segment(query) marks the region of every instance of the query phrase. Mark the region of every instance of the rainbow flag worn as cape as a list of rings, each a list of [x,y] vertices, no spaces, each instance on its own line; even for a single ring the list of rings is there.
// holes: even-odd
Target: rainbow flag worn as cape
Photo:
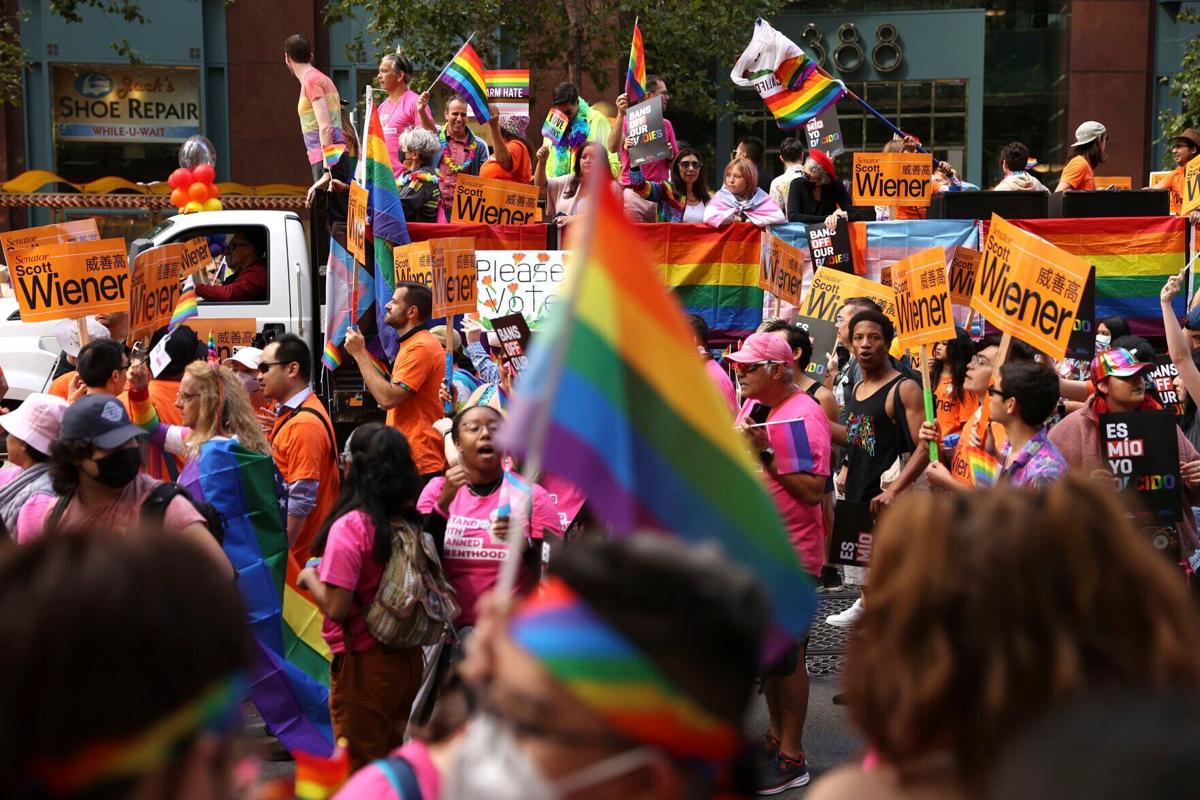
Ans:
[[[398,346],[395,330],[384,323],[386,303],[391,300],[395,287],[395,272],[392,248],[396,245],[408,244],[410,240],[404,213],[383,134],[383,128],[376,109],[372,107],[364,151],[364,187],[368,194],[366,238],[371,244],[374,255],[376,312],[377,329],[385,354],[390,358],[395,356]]]
[[[728,423],[728,411],[708,377],[678,303],[660,281],[654,280],[646,243],[624,217],[618,200],[605,191],[594,205],[584,235],[591,249],[577,254],[556,312],[536,339],[502,435],[502,445],[517,455],[527,455],[545,423],[544,468],[576,484],[616,534],[651,528],[692,542],[717,541],[728,557],[754,573],[770,597],[773,612],[772,649],[779,647],[786,636],[804,636],[816,605],[812,581],[800,563],[744,442]]]
[[[194,290],[189,289],[180,296],[174,309],[169,323],[168,328],[172,331],[187,320],[198,317],[198,309],[197,298]]]
[[[323,617],[315,605],[295,584],[298,567],[289,557],[285,518],[286,489],[270,455],[252,452],[231,439],[213,440],[202,445],[199,455],[185,465],[178,482],[189,491],[193,499],[212,504],[222,514],[225,530],[223,548],[238,574],[237,587],[245,605],[255,651],[249,678],[249,695],[269,727],[287,749],[326,756],[334,749],[328,703],[329,666],[332,655],[320,634]]]
[[[484,67],[479,56],[468,41],[462,47],[440,75],[439,80],[457,92],[466,102],[480,123],[487,123],[491,118]]]
[[[321,359],[323,365],[330,370],[336,369],[342,361],[341,346],[351,325],[356,324],[359,318],[369,312],[375,301],[374,286],[370,273],[364,266],[356,264],[347,250],[331,235],[326,277],[326,305],[325,344]],[[358,298],[351,298],[353,268],[358,272]],[[353,299],[358,299],[352,321],[350,310]]]
[[[1096,320],[1116,315],[1127,319],[1132,335],[1160,337],[1164,335],[1159,294],[1167,279],[1181,270],[1187,263],[1187,221],[1178,217],[1133,217],[1129,218],[1089,218],[1034,220],[1012,220],[1015,226],[1041,237],[1056,246],[1091,263],[1096,269]],[[1186,299],[1181,292],[1172,304],[1178,318],[1186,314]]]
[[[625,84],[625,92],[630,105],[640,102],[646,95],[647,77],[642,35],[638,23],[635,21]]]

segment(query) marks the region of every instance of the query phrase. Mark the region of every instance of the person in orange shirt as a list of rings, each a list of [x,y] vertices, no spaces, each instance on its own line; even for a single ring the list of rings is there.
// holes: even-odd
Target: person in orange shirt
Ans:
[[[443,437],[432,425],[446,415],[438,389],[446,381],[446,353],[427,328],[432,312],[432,294],[428,286],[412,282],[399,282],[386,308],[385,323],[396,329],[400,346],[395,360],[390,382],[373,367],[362,335],[352,327],[347,334],[344,347],[356,360],[368,389],[381,407],[388,410],[387,424],[397,428],[408,439],[417,469],[425,482],[442,473],[445,467]]]
[[[930,381],[934,388],[934,399],[937,425],[942,438],[960,432],[978,408],[981,400],[980,395],[966,390],[965,385],[968,369],[974,355],[974,344],[963,329],[956,327],[956,338],[936,345],[934,349]]]
[[[78,357],[84,343],[80,342],[79,325],[76,319],[63,319],[55,324],[54,333],[58,345],[71,369],[55,377],[45,391],[49,394],[65,400],[70,400],[71,384],[78,374],[76,367]],[[89,341],[93,340],[114,338],[108,328],[95,316],[89,316],[84,319]]]
[[[264,349],[258,368],[264,394],[278,404],[276,421],[270,436],[272,454],[287,486],[287,533],[291,555],[302,565],[307,560],[313,539],[332,510],[340,491],[339,456],[331,420],[324,406],[310,386],[312,359],[309,349],[297,335],[288,333],[277,337]]]
[[[1166,189],[1169,193],[1170,211],[1171,215],[1179,215],[1184,201],[1184,183],[1186,166],[1200,151],[1200,131],[1189,127],[1171,141],[1171,152],[1176,168],[1167,176],[1158,180],[1152,188],[1157,189]],[[1200,222],[1200,212],[1194,211],[1189,215],[1193,222]]]
[[[1076,131],[1076,140],[1072,145],[1073,156],[1066,166],[1055,189],[1056,192],[1071,190],[1095,190],[1094,168],[1106,160],[1107,131],[1104,125],[1095,121],[1088,121],[1081,124]]]
[[[532,182],[532,170],[530,153],[524,139],[529,117],[504,114],[497,114],[494,106],[489,124],[493,146],[491,157],[482,165],[479,173],[481,177],[527,184]]]

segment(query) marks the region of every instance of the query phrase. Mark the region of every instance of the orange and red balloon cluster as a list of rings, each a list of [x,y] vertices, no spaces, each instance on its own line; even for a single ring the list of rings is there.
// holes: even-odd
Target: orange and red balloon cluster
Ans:
[[[199,164],[194,169],[178,168],[170,176],[167,181],[173,190],[170,197],[172,204],[178,208],[180,213],[222,210],[223,206],[219,199],[220,191],[215,182],[215,170],[211,164]]]

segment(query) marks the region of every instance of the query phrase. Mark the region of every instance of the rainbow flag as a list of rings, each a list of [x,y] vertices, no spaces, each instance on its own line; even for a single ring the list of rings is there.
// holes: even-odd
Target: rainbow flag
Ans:
[[[213,330],[210,327],[207,343],[207,363],[213,366],[219,366],[221,361],[217,347]]]
[[[1091,263],[1096,269],[1096,320],[1113,315],[1122,316],[1128,321],[1132,334],[1145,337],[1164,335],[1159,294],[1168,277],[1178,273],[1187,263],[1186,237],[1187,221],[1177,217],[1089,218],[1030,220],[1011,220],[1015,226],[1041,237],[1054,245]],[[1186,299],[1182,293],[1175,298],[1173,307],[1180,318],[1186,313]]]
[[[386,303],[391,300],[395,287],[395,272],[392,248],[396,245],[408,244],[410,240],[406,222],[377,109],[371,108],[364,154],[364,187],[368,193],[367,216],[367,240],[371,242],[374,255],[374,289],[377,329],[384,353],[391,359],[399,347],[394,329],[384,323]]]
[[[839,100],[846,92],[845,86],[840,82],[827,77],[818,71],[807,72],[797,87],[764,98],[765,103],[775,118],[779,127],[783,129],[791,129],[803,126]]]
[[[982,449],[965,445],[966,458],[973,484],[976,488],[989,488],[995,485],[1000,472],[1000,465],[998,460]]]
[[[225,528],[223,547],[238,574],[237,587],[244,603],[255,650],[249,681],[249,696],[272,731],[288,749],[327,756],[334,748],[328,705],[329,666],[332,655],[320,634],[323,617],[312,601],[296,587],[295,578],[300,569],[289,556],[287,537],[278,499],[283,493],[282,480],[270,455],[249,451],[233,440],[211,440],[203,445],[198,456],[186,463],[178,481],[195,500],[210,503],[222,514]]]
[[[300,751],[293,753],[295,761],[294,794],[296,800],[329,800],[347,780],[350,773],[349,756],[344,739],[340,739],[332,755],[327,757],[319,756]]]
[[[500,69],[498,70],[485,70],[485,79],[489,100],[499,114],[515,116],[529,117],[530,73],[529,69]]]
[[[347,250],[331,234],[326,276],[326,297],[325,344],[321,359],[324,366],[332,371],[342,363],[341,346],[350,327],[371,309],[375,302],[374,286],[370,273],[364,266],[356,264]],[[356,269],[358,274],[358,297],[352,298],[352,269]],[[356,299],[358,303],[352,321],[350,311],[351,303]]]
[[[485,76],[485,71],[481,60],[468,40],[439,76],[439,80],[461,95],[476,118],[482,123],[488,122],[491,118],[488,102],[488,91]]]
[[[173,311],[168,327],[172,331],[187,320],[198,317],[198,310],[197,297],[193,289],[189,289],[181,295]]]
[[[330,169],[337,164],[340,159],[347,149],[345,143],[333,143],[335,144],[322,145],[322,159],[325,167]]]
[[[718,337],[743,338],[753,332],[762,320],[763,293],[758,284],[760,253],[760,230],[750,223],[738,222],[716,229],[700,224],[640,224],[635,226],[641,237],[641,245],[666,285],[674,291],[686,311],[701,316]],[[800,246],[807,252],[807,243]]]
[[[789,129],[804,125],[842,97],[846,92],[845,85],[823,73],[799,46],[774,28],[765,20],[758,18],[751,41],[731,70],[730,77],[735,85],[755,90],[776,119],[780,128]]]
[[[635,21],[625,84],[625,93],[630,104],[640,102],[646,94],[647,77],[642,35],[638,23]]]
[[[692,542],[717,541],[728,557],[755,573],[773,603],[774,645],[782,643],[780,635],[803,636],[815,608],[815,594],[745,444],[728,423],[728,411],[705,371],[678,302],[654,275],[649,245],[625,219],[619,201],[606,191],[593,206],[584,237],[592,242],[590,250],[580,253],[559,300],[559,308],[536,338],[501,440],[516,455],[529,455],[529,442],[541,440],[539,428],[545,424],[544,468],[580,486],[595,510],[619,534],[646,528],[670,533]],[[753,231],[752,246],[757,270],[758,232]]]

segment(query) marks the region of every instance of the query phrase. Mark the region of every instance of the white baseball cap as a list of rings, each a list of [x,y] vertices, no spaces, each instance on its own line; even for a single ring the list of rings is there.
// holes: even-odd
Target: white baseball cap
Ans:
[[[79,336],[78,324],[76,319],[65,319],[57,322],[54,328],[54,333],[58,344],[61,350],[71,357],[77,357],[82,347]],[[112,339],[111,332],[94,316],[85,317],[89,340],[104,339]]]
[[[43,454],[48,454],[52,442],[59,438],[60,425],[68,405],[66,401],[58,397],[42,393],[32,393],[12,412],[6,415],[0,416],[0,428]]]
[[[1070,146],[1075,147],[1085,145],[1097,139],[1106,135],[1106,129],[1104,125],[1095,121],[1086,121],[1079,126],[1076,131],[1076,141]]]
[[[263,350],[252,346],[244,346],[237,349],[231,357],[223,360],[222,365],[226,367],[232,368],[234,362],[251,370],[257,370],[263,354]]]

